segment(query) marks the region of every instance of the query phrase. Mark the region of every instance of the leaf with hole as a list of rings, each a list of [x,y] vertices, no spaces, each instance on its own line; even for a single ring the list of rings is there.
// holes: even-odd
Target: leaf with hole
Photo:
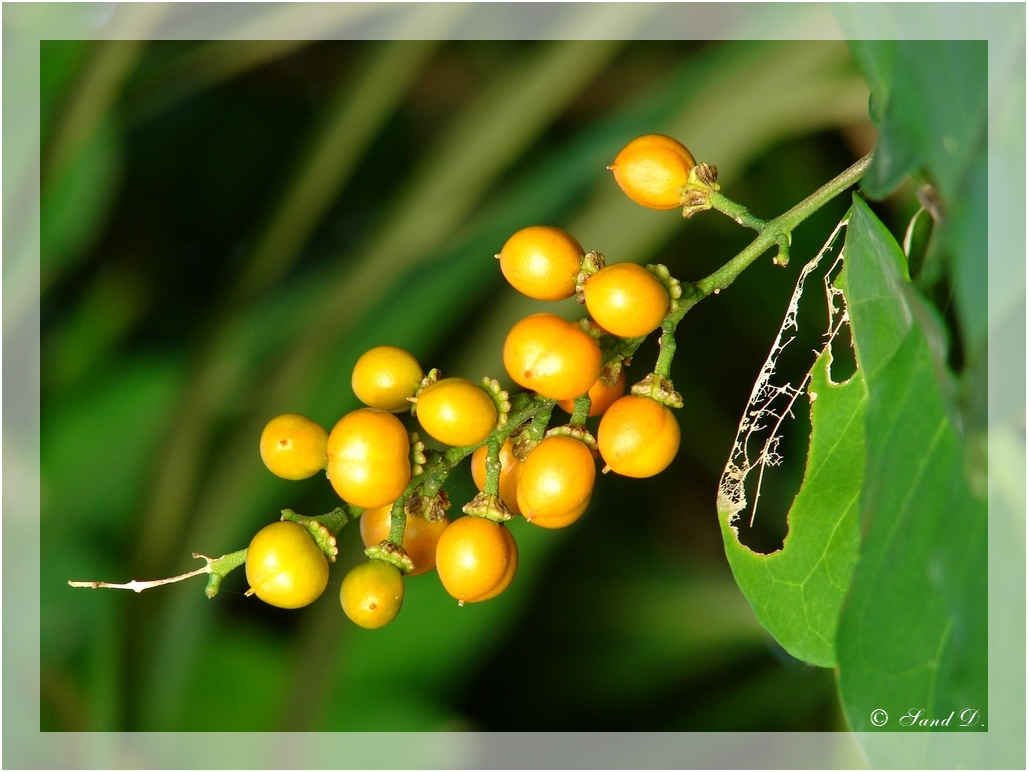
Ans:
[[[824,276],[829,321],[827,341],[799,388],[771,383],[779,357],[798,329],[797,318],[805,281],[833,246],[846,222],[839,224],[819,254],[801,272],[784,321],[745,410],[733,452],[722,478],[718,501],[718,513],[727,556],[736,579],[761,623],[792,656],[823,667],[835,666],[835,637],[838,618],[857,556],[859,542],[858,505],[863,473],[863,416],[866,399],[863,377],[859,369],[843,384],[831,379],[832,343],[847,321],[840,284],[843,278],[840,255]],[[804,392],[809,399],[812,430],[804,479],[787,516],[788,532],[781,549],[769,554],[756,553],[739,540],[739,520],[748,506],[745,486],[749,477],[753,501],[749,508],[751,522],[756,515],[764,472],[781,461],[778,451],[780,428]]]

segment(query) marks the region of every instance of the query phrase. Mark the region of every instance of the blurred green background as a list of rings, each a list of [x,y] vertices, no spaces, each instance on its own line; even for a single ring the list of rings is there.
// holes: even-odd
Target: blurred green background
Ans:
[[[714,505],[717,483],[749,391],[774,338],[801,264],[814,255],[848,206],[845,195],[797,229],[788,270],[761,259],[726,292],[698,306],[681,325],[673,379],[685,398],[682,449],[672,467],[649,481],[601,477],[589,513],[573,526],[556,533],[515,522],[522,562],[514,586],[493,602],[459,608],[432,574],[409,579],[402,614],[382,631],[359,630],[344,618],[336,598],[342,575],[363,556],[356,527],[345,529],[326,595],[307,609],[289,613],[246,597],[243,571],[230,575],[216,600],[205,598],[202,578],[142,593],[72,590],[68,579],[122,581],[170,576],[196,567],[190,552],[218,555],[241,548],[285,506],[309,515],[329,511],[338,499],[321,475],[299,484],[277,480],[262,465],[256,445],[264,422],[282,412],[303,412],[328,427],[358,404],[348,384],[353,363],[371,345],[398,344],[448,375],[506,377],[499,357],[505,332],[521,315],[553,307],[520,297],[504,283],[493,256],[512,232],[535,223],[561,226],[612,261],[663,262],[683,281],[703,277],[744,247],[750,236],[717,212],[693,218],[642,209],[622,196],[605,167],[628,140],[650,131],[671,134],[720,171],[723,191],[764,218],[781,213],[872,148],[875,134],[867,118],[868,91],[843,42],[220,42],[44,41],[41,50],[42,141],[41,726],[44,730],[843,730],[832,673],[794,661],[758,626],[725,561]],[[763,489],[762,517],[743,539],[763,551],[782,543],[785,513],[802,475],[809,422],[800,414],[782,442],[787,461]],[[815,289],[784,367],[798,381],[824,328]],[[898,235],[917,206],[907,189],[877,212]],[[446,486],[457,508],[475,493],[465,466]],[[636,381],[652,368],[657,344],[647,342],[628,373]],[[576,318],[584,311],[570,300],[557,311]]]

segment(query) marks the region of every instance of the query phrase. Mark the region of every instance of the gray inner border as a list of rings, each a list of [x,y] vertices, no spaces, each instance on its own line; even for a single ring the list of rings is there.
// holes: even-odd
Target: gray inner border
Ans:
[[[1017,3],[832,4],[514,3],[88,3],[78,4],[3,3],[3,417],[3,766],[7,768],[764,768],[942,767],[1025,768],[1025,401],[1025,5]],[[985,39],[989,41],[989,212],[989,483],[990,489],[989,732],[972,734],[722,733],[327,733],[323,734],[257,733],[39,733],[39,726],[39,246],[39,41],[46,39],[400,39],[424,36],[427,29],[446,39]]]

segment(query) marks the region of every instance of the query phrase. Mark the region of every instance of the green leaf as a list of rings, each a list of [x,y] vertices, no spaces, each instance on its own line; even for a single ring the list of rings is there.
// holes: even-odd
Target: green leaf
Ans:
[[[889,361],[905,335],[911,321],[911,311],[903,298],[903,286],[909,282],[904,254],[892,235],[861,199],[855,196],[849,219],[845,244],[846,260],[846,278],[844,290],[850,315],[857,361],[867,383],[876,378],[879,370]],[[870,262],[868,255],[876,255],[876,262]],[[852,323],[859,318],[860,324]]]
[[[875,731],[871,711],[884,710],[890,718],[884,730],[923,729],[898,723],[910,711],[923,710],[926,719],[943,719],[956,712],[949,729],[958,729],[961,710],[979,710],[981,718],[974,729],[987,729],[986,582],[986,505],[972,495],[965,477],[963,441],[952,425],[936,372],[940,365],[910,301],[911,292],[896,257],[900,249],[866,206],[856,198],[847,236],[847,295],[858,356],[867,382],[866,461],[861,509],[865,540],[838,630],[839,684],[849,723],[855,731]],[[899,340],[881,334],[883,316],[907,321],[908,332]]]
[[[858,64],[872,90],[869,102],[869,111],[872,122],[880,128],[883,118],[883,107],[887,104],[892,81],[892,73],[895,61],[896,40],[871,41],[859,40],[849,40],[848,44],[854,59]]]
[[[922,173],[936,188],[935,196],[941,201],[943,224],[933,236],[929,251],[947,258],[966,357],[972,365],[983,357],[987,321],[986,234],[988,227],[988,177],[986,139],[990,87],[997,91],[1007,87],[1010,77],[989,82],[987,42],[983,40],[946,40],[924,41],[895,41],[851,43],[851,50],[872,89],[874,105],[881,128],[874,160],[861,186],[871,198],[880,199],[891,193],[907,174]]]
[[[970,168],[965,185],[965,194],[955,202],[940,234],[942,243],[949,253],[954,295],[965,345],[972,351],[984,351],[987,343],[988,307],[988,193],[989,177],[986,153],[982,152]]]
[[[805,477],[788,515],[789,531],[781,550],[767,555],[755,553],[739,542],[731,511],[719,504],[719,516],[727,557],[740,587],[749,600],[758,619],[791,655],[808,662],[825,667],[835,666],[835,638],[839,615],[854,567],[859,542],[858,507],[863,471],[863,417],[865,402],[864,382],[859,371],[847,383],[835,384],[830,379],[831,352],[827,349],[817,360],[811,372],[811,438]]]
[[[987,45],[985,41],[926,41],[857,44],[851,47],[874,93],[876,101],[883,100],[881,130],[874,160],[862,185],[872,198],[881,198],[891,192],[908,173],[922,168],[939,188],[945,201],[954,199],[971,163],[986,129],[987,113]]]

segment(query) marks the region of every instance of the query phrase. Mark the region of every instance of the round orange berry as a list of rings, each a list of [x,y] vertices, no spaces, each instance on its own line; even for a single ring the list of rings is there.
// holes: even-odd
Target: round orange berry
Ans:
[[[309,605],[321,595],[327,585],[329,574],[327,558],[305,527],[291,521],[279,521],[264,527],[253,537],[247,550],[245,568],[247,580],[257,597],[269,604],[281,608],[294,609]]]
[[[457,447],[477,444],[487,438],[495,427],[498,415],[496,406],[489,394],[483,389],[470,381],[460,378],[447,378],[428,386],[417,397],[417,417],[421,425],[430,436],[445,444]]]
[[[545,397],[556,400],[573,398],[588,392],[598,376],[602,365],[602,356],[597,342],[577,325],[555,315],[542,313],[529,316],[521,320],[512,328],[505,341],[503,352],[504,363],[508,373],[516,383]]]
[[[615,402],[602,417],[597,434],[597,443],[602,457],[611,470],[625,476],[639,478],[650,477],[664,470],[671,462],[677,453],[680,442],[680,428],[670,409],[649,397],[628,395]]]
[[[647,335],[661,325],[669,307],[669,298],[666,290],[657,277],[645,268],[635,263],[617,263],[605,267],[590,277],[584,286],[585,303],[590,314],[603,329],[616,336],[627,338]]]
[[[368,508],[383,506],[396,500],[403,492],[411,478],[409,437],[401,421],[390,413],[375,408],[363,408],[344,416],[335,426],[329,436],[327,447],[329,479],[338,496],[357,507]]]
[[[636,138],[623,148],[610,167],[618,184],[630,199],[649,208],[661,210],[675,209],[681,206],[682,191],[696,162],[689,150],[676,140],[664,135],[652,134]]]
[[[523,514],[533,524],[548,528],[561,528],[577,520],[585,511],[590,501],[596,474],[595,463],[592,453],[584,443],[567,436],[554,436],[543,440],[531,452],[525,460],[517,493],[518,501]]]
[[[557,301],[571,297],[575,293],[576,277],[581,267],[584,251],[576,239],[561,229],[548,226],[532,226],[519,231],[509,238],[498,255],[502,272],[510,284],[520,292],[535,299]]]
[[[270,420],[262,432],[260,440],[260,451],[262,459],[269,470],[281,478],[292,480],[305,479],[324,469],[327,463],[326,455],[328,435],[324,428],[304,416],[296,414],[284,414]]]
[[[505,534],[506,528],[495,522],[477,516],[466,516],[453,521],[439,539],[436,556],[436,569],[442,584],[449,594],[461,601],[478,601],[495,590],[507,576],[512,558],[510,542]]]
[[[344,577],[340,590],[340,603],[347,617],[360,626],[369,629],[376,629],[384,626],[393,620],[400,611],[404,595],[403,576],[398,568],[381,560],[370,560],[355,567]]]
[[[410,408],[409,397],[413,397],[423,377],[422,369],[414,356],[402,349],[391,346],[379,346],[369,350],[359,358],[353,370],[351,382],[354,393],[366,406],[394,412],[401,412]]]

